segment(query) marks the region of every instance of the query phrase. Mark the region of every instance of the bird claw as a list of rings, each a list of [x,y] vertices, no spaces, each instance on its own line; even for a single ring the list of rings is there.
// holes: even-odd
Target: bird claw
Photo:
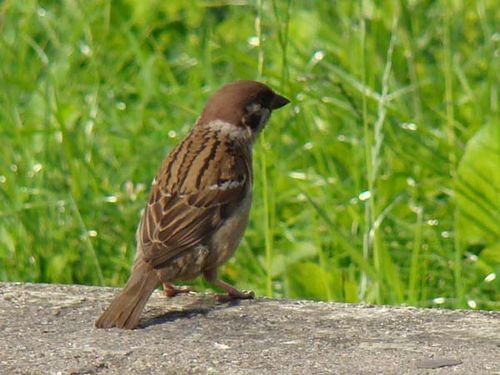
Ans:
[[[168,297],[170,298],[174,297],[179,294],[186,294],[192,292],[194,292],[193,288],[189,286],[175,286],[171,284],[167,284],[165,283],[163,284],[164,288],[164,294]]]
[[[216,301],[220,303],[224,303],[235,300],[242,299],[254,299],[256,294],[252,291],[237,291],[237,293],[231,293],[220,295],[216,295],[215,297]]]

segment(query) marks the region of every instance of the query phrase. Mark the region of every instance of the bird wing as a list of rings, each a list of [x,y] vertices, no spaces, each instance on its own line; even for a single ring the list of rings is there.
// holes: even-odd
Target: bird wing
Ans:
[[[141,245],[143,259],[152,266],[158,269],[180,254],[206,242],[231,214],[243,199],[251,181],[250,160],[243,154],[234,153],[224,156],[224,162],[213,160],[213,166],[205,171],[202,179],[198,178],[200,169],[195,167],[196,157],[192,160],[191,167],[180,173],[173,173],[169,178],[169,169],[174,164],[166,160],[154,184],[149,201],[142,216],[138,234],[138,239]],[[196,178],[199,183],[182,185],[191,178]],[[202,153],[198,162],[205,163]],[[172,182],[173,177],[177,180]]]

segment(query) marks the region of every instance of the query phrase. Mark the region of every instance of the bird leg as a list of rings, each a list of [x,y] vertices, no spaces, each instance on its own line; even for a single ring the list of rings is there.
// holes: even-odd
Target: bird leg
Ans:
[[[217,279],[210,283],[216,286],[227,291],[229,293],[224,295],[216,295],[216,301],[222,303],[237,299],[252,299],[256,296],[253,291],[241,291],[235,288],[229,284],[221,280]]]
[[[176,286],[168,282],[163,282],[164,294],[168,297],[174,297],[179,294],[183,294],[192,292],[194,291],[192,287],[188,286]]]
[[[204,276],[207,281],[217,287],[223,289],[228,293],[225,295],[216,295],[216,301],[222,303],[237,299],[252,299],[256,296],[253,291],[241,291],[237,289],[231,285],[217,278],[217,272],[215,268],[215,270],[204,271]]]

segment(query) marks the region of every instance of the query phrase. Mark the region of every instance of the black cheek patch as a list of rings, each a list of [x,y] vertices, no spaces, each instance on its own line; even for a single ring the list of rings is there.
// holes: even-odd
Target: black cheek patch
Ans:
[[[245,118],[245,123],[253,129],[254,131],[257,130],[261,121],[261,115],[260,111],[246,115]]]

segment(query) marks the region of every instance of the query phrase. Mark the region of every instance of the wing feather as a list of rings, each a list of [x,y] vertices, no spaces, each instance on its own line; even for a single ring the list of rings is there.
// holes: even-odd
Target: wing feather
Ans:
[[[140,239],[143,259],[156,268],[161,268],[171,260],[180,254],[206,242],[221,225],[242,200],[251,184],[251,162],[244,152],[236,153],[223,154],[225,162],[218,160],[208,162],[203,159],[203,165],[213,167],[203,172],[203,179],[198,179],[197,189],[191,191],[184,186],[177,184],[168,176],[161,176],[162,170],[153,185],[149,202],[144,211],[141,220],[138,239]],[[196,168],[187,168],[183,167],[188,176],[177,179],[182,182],[193,178],[188,174],[195,173]],[[169,168],[176,164],[167,158],[163,165]],[[192,157],[193,163],[197,162],[196,157]],[[190,142],[182,142],[180,147]],[[179,153],[175,149],[172,154]],[[173,171],[163,171],[168,173]]]

